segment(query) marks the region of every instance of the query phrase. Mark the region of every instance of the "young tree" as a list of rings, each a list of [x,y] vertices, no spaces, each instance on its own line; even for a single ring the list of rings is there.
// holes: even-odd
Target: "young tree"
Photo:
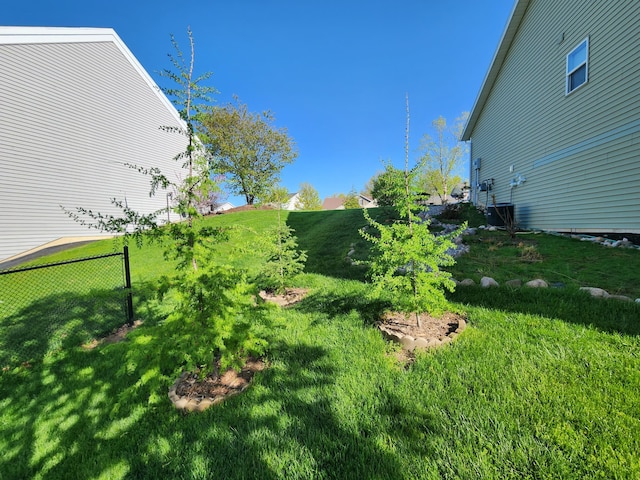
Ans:
[[[379,206],[392,206],[396,205],[402,196],[404,188],[404,174],[402,170],[395,168],[390,162],[385,165],[385,170],[373,179],[371,193],[373,197],[377,202]]]
[[[208,149],[214,158],[216,172],[227,175],[227,183],[234,192],[244,196],[247,204],[252,205],[265,194],[270,186],[278,183],[281,170],[288,164],[292,163],[297,156],[293,141],[288,135],[286,128],[277,128],[273,125],[274,117],[271,112],[266,111],[261,114],[252,113],[247,110],[246,104],[241,104],[236,96],[236,103],[210,109],[201,116],[202,124],[201,133],[207,144]]]
[[[229,194],[222,186],[225,181],[225,176],[217,174],[212,176],[213,183],[218,187],[211,191],[210,191],[205,201],[210,205],[212,211],[215,211],[216,208],[220,206],[225,202],[226,202]]]
[[[441,116],[432,122],[435,133],[435,138],[427,134],[423,136],[421,143],[421,149],[424,153],[421,159],[424,167],[419,179],[420,186],[428,193],[437,194],[440,198],[443,204],[447,203],[447,197],[454,186],[462,180],[454,174],[455,170],[461,162],[467,150],[465,144],[459,140],[469,112],[464,112],[455,122],[452,127],[448,126],[445,118]]]
[[[372,192],[374,185],[374,183],[377,179],[383,172],[384,171],[378,171],[373,175],[372,175],[362,188],[360,192],[362,195],[370,198],[374,198]]]
[[[186,176],[179,182],[172,181],[158,168],[145,169],[132,164],[127,166],[150,176],[152,196],[161,188],[174,192],[174,209],[186,220],[161,227],[159,215],[168,209],[145,215],[129,208],[122,202],[113,202],[123,208],[122,217],[108,216],[78,208],[71,216],[82,223],[110,232],[134,235],[139,242],[151,237],[143,233],[154,233],[166,243],[165,256],[177,260],[177,273],[161,278],[159,292],[161,297],[169,290],[174,291],[177,302],[166,320],[167,334],[174,339],[188,368],[198,368],[201,374],[239,364],[244,356],[263,353],[267,341],[255,331],[268,318],[253,304],[252,288],[243,272],[228,266],[216,264],[213,260],[213,248],[219,240],[227,237],[227,232],[202,223],[198,203],[212,191],[211,160],[196,135],[196,128],[203,112],[203,105],[209,101],[214,88],[201,85],[211,74],[194,77],[194,40],[189,28],[190,57],[186,60],[172,35],[171,40],[176,53],[168,55],[175,70],[163,70],[162,75],[174,82],[175,88],[163,89],[174,103],[184,123],[181,127],[159,127],[165,131],[185,136],[186,149],[174,158],[183,168]]]
[[[190,56],[186,60],[173,34],[170,39],[175,51],[169,57],[174,69],[165,69],[160,74],[173,82],[175,87],[162,89],[175,105],[184,124],[179,126],[159,126],[160,130],[170,133],[185,136],[185,150],[174,157],[184,171],[184,176],[174,181],[157,167],[144,168],[134,164],[126,164],[127,167],[149,176],[151,185],[150,196],[154,196],[160,188],[171,192],[173,202],[173,209],[187,221],[170,224],[166,229],[158,229],[164,219],[159,217],[167,211],[170,206],[145,215],[130,208],[125,202],[113,198],[112,203],[123,211],[120,216],[106,215],[79,207],[74,212],[65,210],[70,217],[84,225],[104,231],[123,235],[125,243],[132,235],[140,245],[144,233],[155,233],[170,239],[167,251],[167,256],[178,258],[180,268],[190,265],[197,271],[197,263],[195,249],[199,236],[194,228],[194,222],[201,215],[198,206],[202,198],[217,188],[210,176],[210,158],[196,136],[196,129],[204,104],[211,102],[211,95],[216,92],[215,88],[202,84],[211,77],[211,72],[194,77],[195,48],[192,32],[188,29]],[[207,231],[205,236],[212,236],[214,231]],[[155,236],[145,235],[149,239]]]
[[[418,170],[409,168],[409,106],[407,97],[406,101],[407,119],[405,146],[405,165],[402,182],[395,205],[400,215],[401,220],[390,225],[384,225],[372,219],[365,208],[364,215],[370,226],[377,230],[378,236],[361,229],[361,235],[373,244],[373,258],[370,263],[370,276],[374,285],[374,294],[389,292],[393,295],[394,303],[403,311],[415,313],[416,323],[421,327],[420,314],[427,311],[437,313],[442,310],[447,303],[443,289],[453,290],[454,284],[449,273],[441,269],[441,267],[454,264],[454,259],[447,251],[454,246],[452,238],[458,235],[465,226],[447,235],[436,236],[429,231],[429,220],[422,220],[414,213],[420,208],[416,203],[416,196],[411,186]]]
[[[279,294],[284,293],[287,285],[293,276],[303,271],[307,257],[306,252],[298,250],[297,238],[294,234],[294,230],[283,221],[282,214],[282,207],[287,201],[289,196],[285,187],[273,187],[265,194],[265,200],[278,206],[277,223],[271,228],[267,230],[266,235],[262,238],[261,249],[268,259],[262,265],[259,274],[260,283],[267,289]]]
[[[355,190],[356,189],[352,189],[345,197],[345,201],[344,201],[343,205],[345,209],[354,209],[361,208],[358,199],[358,195]]]
[[[296,209],[303,210],[322,210],[322,204],[319,195],[316,189],[309,183],[305,182],[300,184],[299,196],[295,206]]]

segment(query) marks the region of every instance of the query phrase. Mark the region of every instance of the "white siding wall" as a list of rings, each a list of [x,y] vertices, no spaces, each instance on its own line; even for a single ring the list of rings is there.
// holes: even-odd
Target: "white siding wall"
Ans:
[[[640,17],[640,1],[583,0],[560,1],[552,0],[532,0],[472,133],[473,158],[482,158],[480,179],[495,178],[494,193],[498,202],[513,201],[516,205],[516,218],[523,226],[555,230],[640,232],[640,100],[640,31],[637,22]],[[569,95],[565,95],[565,55],[589,36],[589,82]],[[528,180],[511,192],[509,182],[519,172]],[[479,191],[478,200],[483,204],[487,196]]]
[[[0,44],[0,214],[0,261],[60,237],[95,235],[98,231],[79,226],[64,213],[60,205],[72,209],[79,206],[106,213],[118,213],[111,207],[110,198],[126,199],[130,206],[145,212],[157,210],[166,205],[165,193],[149,198],[149,178],[122,165],[127,162],[146,167],[158,166],[176,176],[180,165],[171,159],[184,148],[184,137],[159,130],[162,125],[178,126],[177,113],[160,98],[130,60],[114,42],[90,42],[84,43]]]

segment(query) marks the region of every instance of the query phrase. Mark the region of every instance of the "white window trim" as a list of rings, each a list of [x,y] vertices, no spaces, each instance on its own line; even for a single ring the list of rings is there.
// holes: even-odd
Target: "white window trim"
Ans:
[[[580,42],[567,54],[565,63],[566,65],[565,88],[565,95],[569,95],[582,87],[589,82],[589,38],[588,36]],[[586,44],[586,56],[585,61],[570,71],[569,70],[569,58],[576,50],[580,48],[584,44]],[[585,81],[581,84],[572,90],[569,90],[570,82],[570,75],[583,66],[585,64]]]

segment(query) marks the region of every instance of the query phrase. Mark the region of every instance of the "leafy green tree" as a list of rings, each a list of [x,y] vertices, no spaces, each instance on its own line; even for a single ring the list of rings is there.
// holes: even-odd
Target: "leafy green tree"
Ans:
[[[364,209],[364,215],[370,227],[376,230],[378,234],[373,234],[363,228],[360,232],[361,236],[373,244],[369,275],[374,285],[373,293],[378,295],[384,292],[391,293],[395,305],[404,311],[415,313],[416,323],[421,326],[420,314],[425,312],[440,313],[448,304],[443,290],[453,290],[455,286],[450,274],[440,267],[453,265],[454,259],[447,251],[455,245],[452,240],[466,225],[449,234],[436,236],[429,231],[430,220],[421,220],[415,213],[421,208],[416,201],[416,196],[411,187],[417,173],[416,169],[409,170],[408,149],[409,123],[409,110],[407,98],[406,158],[402,181],[403,187],[399,193],[394,204],[400,215],[401,220],[389,225],[384,225],[376,221]]]
[[[404,175],[402,170],[395,168],[390,162],[385,165],[385,170],[374,179],[371,193],[373,197],[377,202],[379,206],[395,206],[402,197],[402,193],[404,189]]]
[[[382,171],[378,171],[366,182],[360,193],[365,196],[373,199],[374,198],[372,192],[374,184],[374,183],[379,176],[383,173]]]
[[[293,140],[289,137],[286,128],[276,128],[273,124],[275,119],[271,112],[266,111],[261,114],[249,112],[246,104],[241,104],[236,96],[236,103],[212,108],[200,116],[202,127],[200,133],[215,161],[216,172],[226,175],[228,185],[233,192],[244,196],[247,204],[252,205],[265,194],[270,186],[278,183],[281,170],[288,164],[292,163],[297,156]]]
[[[298,198],[295,208],[301,210],[322,210],[322,204],[319,195],[316,189],[309,183],[304,182],[300,184],[300,188],[298,194]]]
[[[263,334],[258,333],[268,318],[260,308],[254,308],[253,289],[243,272],[224,265],[216,265],[213,259],[213,249],[222,239],[226,239],[228,232],[205,225],[197,205],[213,188],[210,171],[211,159],[196,137],[196,129],[210,95],[215,89],[200,84],[211,74],[194,77],[194,45],[192,33],[188,30],[191,54],[186,60],[173,36],[171,40],[176,53],[169,56],[175,70],[166,70],[161,74],[174,82],[175,87],[164,90],[174,103],[184,123],[178,127],[160,127],[165,131],[186,136],[186,150],[175,157],[186,173],[185,179],[174,182],[157,167],[147,169],[131,164],[127,166],[151,177],[151,195],[155,195],[160,188],[175,192],[175,210],[187,220],[163,226],[159,216],[166,208],[150,214],[142,214],[114,200],[122,210],[122,217],[109,216],[79,208],[68,214],[79,222],[105,231],[124,234],[125,241],[133,235],[139,243],[146,239],[159,239],[165,243],[165,257],[177,260],[177,272],[160,280],[159,296],[163,297],[169,290],[177,302],[167,320],[167,335],[172,337],[177,348],[183,347],[182,357],[188,368],[200,368],[200,373],[217,372],[220,367],[237,366],[244,356],[263,353],[266,342]]]
[[[425,134],[421,141],[421,148],[424,153],[421,160],[425,166],[418,182],[425,191],[439,196],[443,204],[447,203],[447,196],[455,185],[461,182],[461,178],[453,173],[459,165],[467,152],[465,144],[460,140],[464,125],[468,116],[468,112],[464,112],[461,116],[457,118],[453,126],[448,126],[445,118],[440,116],[431,123],[435,131],[435,137]]]
[[[270,203],[279,205],[276,224],[266,232],[260,245],[262,253],[266,255],[266,260],[262,265],[259,275],[260,283],[265,288],[280,294],[284,293],[293,276],[303,271],[307,257],[306,252],[298,250],[297,238],[294,234],[294,230],[287,225],[282,217],[282,205],[286,203],[289,196],[286,188],[274,187],[267,193],[266,200]]]
[[[345,209],[354,209],[361,208],[358,200],[358,196],[357,192],[353,189],[345,196],[345,200],[343,204],[343,205]]]
[[[166,253],[168,257],[179,259],[179,267],[183,268],[190,265],[197,271],[198,265],[194,254],[198,239],[215,235],[216,231],[207,228],[200,233],[195,225],[201,215],[198,207],[204,197],[217,188],[210,175],[210,159],[206,151],[198,141],[196,135],[196,129],[205,104],[211,102],[211,95],[216,92],[215,88],[202,84],[212,76],[209,72],[197,77],[193,74],[195,58],[194,45],[192,32],[188,28],[188,36],[191,50],[189,59],[186,59],[172,34],[170,39],[175,51],[169,57],[174,69],[166,69],[161,72],[162,76],[172,81],[175,87],[163,89],[164,93],[172,100],[184,123],[179,126],[161,126],[160,129],[171,134],[177,134],[185,137],[186,149],[174,157],[185,173],[184,177],[174,181],[157,167],[144,168],[134,164],[126,164],[127,167],[149,176],[151,185],[150,196],[154,196],[160,189],[173,193],[173,208],[187,222],[178,222],[161,229],[163,221],[162,214],[167,212],[167,207],[148,214],[140,213],[128,207],[127,203],[113,198],[112,203],[121,210],[121,216],[106,215],[79,207],[74,211],[65,210],[70,217],[82,224],[99,230],[122,235],[126,243],[132,236],[140,245],[144,238],[168,240]]]

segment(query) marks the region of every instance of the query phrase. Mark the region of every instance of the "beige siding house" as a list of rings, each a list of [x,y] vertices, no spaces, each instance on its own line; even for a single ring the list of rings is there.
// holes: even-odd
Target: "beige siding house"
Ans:
[[[471,140],[471,200],[480,205],[490,203],[493,194],[496,202],[514,203],[516,219],[521,226],[555,231],[640,233],[640,26],[640,2],[603,0],[517,0],[463,134],[463,140]]]
[[[180,126],[181,121],[178,113],[114,31],[110,29],[67,28],[0,27],[0,190],[1,194],[0,221],[0,262],[48,243],[71,237],[84,237],[100,233],[77,224],[63,212],[61,205],[71,209],[79,206],[108,214],[117,214],[109,199],[118,198],[139,211],[149,212],[164,208],[167,200],[163,191],[154,198],[149,197],[149,179],[123,165],[128,162],[144,167],[157,166],[178,179],[177,163],[171,159],[184,148],[184,137],[160,130],[160,126]]]

